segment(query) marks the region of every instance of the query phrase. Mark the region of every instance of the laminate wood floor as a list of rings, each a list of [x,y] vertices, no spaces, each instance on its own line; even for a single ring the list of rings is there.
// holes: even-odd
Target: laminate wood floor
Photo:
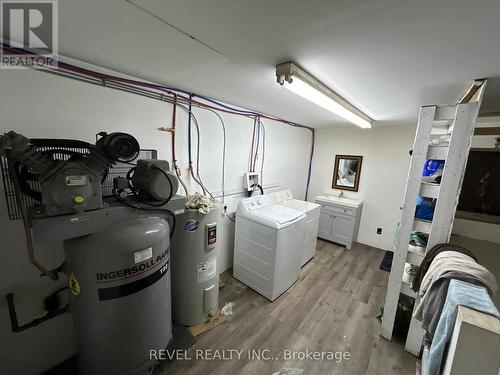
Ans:
[[[318,241],[317,254],[303,269],[299,280],[286,292],[272,303],[230,276],[231,270],[222,275],[225,285],[220,294],[221,307],[227,301],[234,301],[233,315],[227,322],[201,335],[198,342],[186,351],[191,360],[178,360],[171,362],[161,373],[166,375],[173,374],[243,374],[270,375],[284,368],[301,368],[304,375],[329,374],[415,374],[415,358],[404,351],[404,343],[390,342],[379,336],[380,325],[376,318],[384,301],[389,274],[378,268],[385,252],[357,243],[351,250],[323,241]],[[340,362],[328,359],[329,352],[349,352],[350,358]],[[323,360],[297,358],[306,352],[325,352]],[[236,351],[232,353],[234,359],[201,359],[201,357],[224,355],[229,358],[231,349],[242,351],[238,360]],[[248,350],[255,350],[263,356],[273,358],[266,360],[251,359]],[[295,359],[284,357],[292,353],[297,354]]]

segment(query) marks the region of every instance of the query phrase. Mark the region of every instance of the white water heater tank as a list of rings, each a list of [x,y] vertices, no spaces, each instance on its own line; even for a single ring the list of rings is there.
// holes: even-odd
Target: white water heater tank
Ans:
[[[177,324],[187,326],[194,326],[206,322],[218,310],[219,284],[218,255],[218,223],[220,216],[220,205],[216,205],[208,214],[204,214],[194,209],[189,209],[176,213],[176,225],[172,241],[171,259],[172,267],[172,291],[173,321]]]

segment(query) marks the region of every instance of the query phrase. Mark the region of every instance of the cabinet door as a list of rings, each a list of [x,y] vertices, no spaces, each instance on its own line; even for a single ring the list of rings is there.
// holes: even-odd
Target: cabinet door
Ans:
[[[339,214],[335,214],[333,218],[332,235],[332,240],[335,242],[346,245],[349,249],[351,246],[352,240],[355,222],[355,218],[350,216]]]
[[[319,225],[318,230],[318,237],[321,238],[328,240],[331,240],[332,225],[333,217],[333,213],[328,211],[323,211],[323,209],[320,213]]]

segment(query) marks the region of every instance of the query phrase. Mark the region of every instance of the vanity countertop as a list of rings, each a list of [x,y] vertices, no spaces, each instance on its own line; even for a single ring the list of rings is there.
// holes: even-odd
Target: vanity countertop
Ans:
[[[316,200],[321,202],[335,204],[352,207],[360,207],[363,202],[364,201],[358,199],[345,197],[340,197],[332,195],[322,195],[316,197]]]

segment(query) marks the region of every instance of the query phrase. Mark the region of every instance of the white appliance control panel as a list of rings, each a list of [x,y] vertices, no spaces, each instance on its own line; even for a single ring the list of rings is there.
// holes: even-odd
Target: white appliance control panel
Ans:
[[[243,199],[240,203],[246,211],[251,212],[255,210],[275,204],[271,198],[266,195],[262,195],[258,196],[255,196]]]
[[[287,200],[293,199],[293,195],[290,189],[286,189],[284,190],[277,191],[275,192],[269,193],[269,195],[274,202],[283,202]]]

